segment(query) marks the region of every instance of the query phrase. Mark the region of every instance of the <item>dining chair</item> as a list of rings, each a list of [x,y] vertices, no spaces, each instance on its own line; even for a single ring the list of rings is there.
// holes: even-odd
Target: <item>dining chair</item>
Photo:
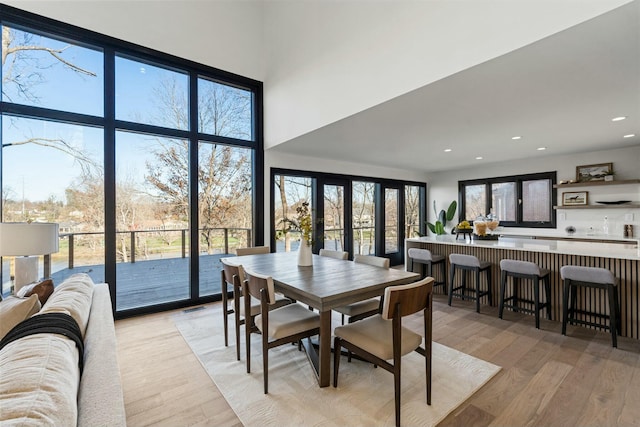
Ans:
[[[319,255],[321,256],[333,258],[343,260],[347,260],[349,255],[347,251],[328,250],[323,248],[319,250]]]
[[[221,275],[223,318],[225,346],[228,346],[228,316],[235,313],[235,326],[236,346],[237,360],[240,360],[240,325],[246,325],[246,310],[244,304],[242,285],[244,281],[244,271],[241,265],[233,265],[221,258],[222,267]],[[252,299],[249,314],[249,329],[255,328],[254,321],[255,316],[260,313],[260,302]],[[273,309],[278,308],[291,303],[291,300],[278,294],[276,297],[276,302],[270,307]],[[232,294],[233,306],[230,308],[228,295],[231,290]]]
[[[239,256],[249,255],[262,254],[266,254],[270,253],[270,247],[268,246],[258,246],[254,247],[236,248],[236,255]]]
[[[348,323],[351,323],[374,315],[380,312],[380,298],[376,297],[335,308],[336,311],[342,314],[342,324],[344,324],[345,315],[349,316]],[[367,256],[357,254],[354,258],[353,262],[371,265],[388,269],[390,266],[390,260],[387,258],[369,255]]]
[[[349,352],[349,362],[352,353],[369,362],[394,374],[395,406],[395,416],[396,426],[400,426],[401,388],[401,357],[415,351],[425,357],[426,384],[426,403],[431,406],[432,340],[432,299],[434,278],[428,277],[412,284],[390,286],[385,289],[382,313],[354,323],[336,327],[334,331],[334,365],[333,386],[338,387],[338,375],[342,346]],[[424,347],[421,346],[423,339],[421,335],[402,326],[402,318],[422,311],[423,322]]]
[[[301,349],[301,339],[320,334],[320,322],[318,314],[297,303],[292,303],[276,309],[270,309],[275,302],[275,291],[272,277],[246,271],[243,286],[245,294],[260,300],[260,313],[254,319],[257,330],[261,333],[263,366],[264,394],[268,394],[268,350],[275,347],[290,343],[298,343],[298,349]],[[247,373],[250,373],[251,366],[250,355],[251,332],[250,328],[245,328],[246,338],[246,355]],[[249,311],[249,300],[245,299],[245,309]]]

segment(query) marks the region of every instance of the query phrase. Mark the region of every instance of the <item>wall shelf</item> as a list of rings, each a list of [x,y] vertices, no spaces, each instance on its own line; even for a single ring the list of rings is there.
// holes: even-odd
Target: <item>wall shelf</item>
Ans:
[[[628,180],[608,181],[593,181],[581,182],[565,184],[556,184],[552,187],[557,188],[571,188],[591,186],[614,185],[639,184],[640,184],[640,179],[632,179]]]
[[[636,209],[640,208],[640,204],[636,203],[626,203],[628,204],[608,205],[582,205],[560,206],[554,206],[553,208],[558,210],[571,209],[620,209],[624,208],[629,209]]]

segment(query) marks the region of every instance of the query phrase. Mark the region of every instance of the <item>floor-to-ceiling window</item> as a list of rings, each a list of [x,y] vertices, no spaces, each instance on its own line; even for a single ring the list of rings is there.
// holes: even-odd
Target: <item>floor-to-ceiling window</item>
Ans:
[[[52,277],[59,281],[76,272],[87,272],[96,282],[107,281],[111,287],[114,306],[122,315],[186,305],[214,298],[219,294],[219,258],[234,251],[235,247],[262,244],[263,215],[254,208],[262,201],[262,162],[262,83],[34,15],[0,4],[2,32],[2,76],[0,176],[2,193],[0,209],[3,221],[57,222],[60,226],[60,251],[52,256]],[[2,263],[2,293],[11,292],[12,260],[5,256]]]
[[[403,263],[404,237],[413,237],[424,232],[424,227],[419,224],[424,219],[426,186],[422,183],[391,180],[372,177],[364,177],[293,170],[271,169],[272,190],[271,195],[271,236],[272,246],[278,252],[297,250],[299,234],[296,224],[296,207],[305,202],[310,204],[314,225],[314,253],[323,248],[348,252],[351,259],[356,255],[375,255],[389,257],[394,265]]]

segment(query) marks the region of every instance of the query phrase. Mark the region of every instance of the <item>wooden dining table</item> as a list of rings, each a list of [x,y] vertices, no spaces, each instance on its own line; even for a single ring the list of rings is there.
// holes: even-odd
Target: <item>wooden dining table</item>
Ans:
[[[297,266],[297,252],[281,252],[275,253],[224,258],[225,262],[241,266],[246,270],[272,277],[276,291],[318,310],[320,317],[319,347],[318,354],[309,344],[305,345],[320,387],[330,386],[331,335],[332,333],[331,318],[332,309],[345,305],[382,295],[387,286],[409,283],[420,278],[419,274],[397,269],[388,269],[355,262],[313,255],[313,265],[307,267]]]

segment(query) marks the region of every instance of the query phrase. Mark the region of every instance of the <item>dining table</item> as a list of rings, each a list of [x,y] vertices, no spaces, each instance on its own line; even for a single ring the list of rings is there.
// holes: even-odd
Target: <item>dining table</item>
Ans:
[[[312,266],[298,266],[296,252],[279,252],[274,253],[224,258],[225,262],[236,265],[241,265],[246,271],[272,276],[275,290],[318,311],[320,319],[320,328],[317,353],[312,343],[305,343],[305,347],[320,387],[330,386],[331,337],[332,333],[331,316],[334,308],[382,295],[388,286],[410,283],[420,278],[419,274],[399,269],[389,269],[350,261],[312,255]]]

